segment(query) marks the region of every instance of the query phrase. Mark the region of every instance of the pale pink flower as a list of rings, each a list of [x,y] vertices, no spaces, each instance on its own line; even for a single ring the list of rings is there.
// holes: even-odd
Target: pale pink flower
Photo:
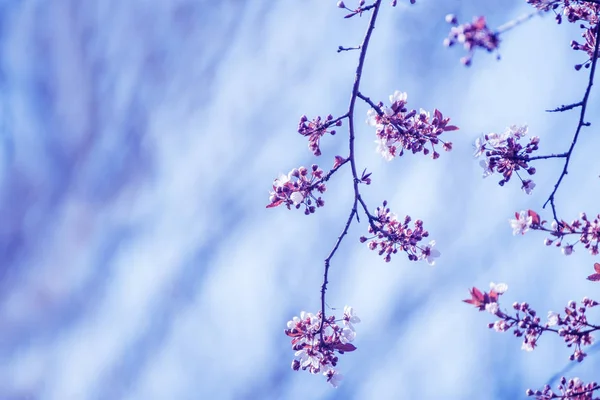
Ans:
[[[529,180],[524,180],[522,183],[522,190],[523,190],[529,195],[531,194],[536,185],[533,181],[528,179]]]
[[[343,375],[332,369],[329,370],[323,373],[329,383],[335,388],[339,387],[340,384],[343,379]]]
[[[282,173],[283,174],[280,174],[278,178],[275,179],[273,185],[276,187],[282,187],[287,183],[290,181],[290,176]]]
[[[573,245],[569,245],[562,247],[562,249],[561,250],[563,254],[567,256],[572,254],[574,250],[573,247]]]
[[[309,369],[312,374],[318,372],[320,364],[320,353],[312,351],[310,348],[305,348],[295,352],[295,356],[299,358],[300,363],[302,367],[310,367]]]
[[[508,289],[508,288],[507,284],[503,283],[499,283],[497,284],[493,282],[491,282],[490,285],[490,289],[494,291],[494,292],[498,294],[502,294],[506,292]]]
[[[377,145],[376,151],[387,161],[391,161],[394,157],[390,150],[390,144],[391,144],[389,139],[382,138],[378,138],[375,142]]]
[[[340,342],[344,344],[352,342],[355,338],[356,334],[353,328],[348,327],[344,327],[342,330],[340,337]]]
[[[558,324],[559,318],[559,314],[551,311],[549,311],[548,314],[548,321],[547,325],[550,326],[554,326]]]
[[[490,313],[495,315],[499,310],[499,307],[497,303],[496,302],[492,302],[485,305],[485,309]]]
[[[513,125],[508,128],[507,133],[511,136],[517,139],[519,139],[523,137],[527,134],[528,130],[528,126],[526,125],[519,126],[515,125]]]
[[[484,154],[485,150],[486,141],[484,136],[479,136],[475,141],[474,146],[475,148],[474,157],[477,158]]]
[[[401,92],[397,90],[393,92],[393,94],[389,96],[389,99],[392,104],[396,103],[401,101],[406,102],[407,98],[407,93],[405,92]]]
[[[433,248],[435,246],[436,242],[437,241],[433,240],[427,245],[426,245],[424,251],[423,249],[422,259],[425,259],[428,264],[432,266],[436,265],[435,264],[435,258],[439,257],[441,254],[438,250]]]
[[[343,321],[344,325],[349,328],[349,329],[354,330],[353,323],[360,323],[361,321],[359,317],[356,314],[354,310],[351,306],[345,306],[344,308]]]
[[[377,121],[378,113],[373,109],[372,108],[367,111],[367,118],[366,123],[371,126],[376,127],[380,124]]]
[[[294,205],[297,205],[302,203],[304,199],[304,196],[299,192],[293,192],[290,196],[290,200],[292,201]]]
[[[532,217],[528,215],[527,211],[521,211],[518,215],[516,219],[509,220],[510,223],[513,230],[513,235],[522,234],[528,231],[532,224]]]
[[[522,350],[529,352],[533,351],[535,344],[535,338],[531,337],[526,337],[527,339],[526,341],[524,340],[521,347]]]
[[[480,162],[479,164],[483,169],[484,170],[482,175],[484,179],[485,178],[493,174],[493,170],[490,167],[490,165],[488,159],[484,159],[486,160],[480,160]]]
[[[507,325],[506,321],[502,320],[499,320],[494,323],[493,328],[496,332],[503,332],[507,330]]]

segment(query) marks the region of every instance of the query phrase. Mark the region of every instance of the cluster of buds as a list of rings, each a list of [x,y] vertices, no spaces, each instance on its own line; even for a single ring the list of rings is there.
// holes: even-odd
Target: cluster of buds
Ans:
[[[562,245],[563,236],[572,235],[578,235],[577,242],[581,243],[592,255],[598,255],[599,251],[600,237],[600,215],[598,215],[593,220],[589,220],[585,213],[581,213],[580,218],[571,222],[570,224],[563,220],[559,223],[553,221],[550,229],[545,229],[554,237],[545,239],[545,244],[550,245],[554,244],[558,247]],[[563,248],[563,253],[570,256],[574,245],[568,245]],[[570,250],[564,250],[568,246]]]
[[[476,48],[481,48],[489,52],[497,51],[500,40],[499,33],[493,31],[487,27],[485,16],[475,17],[472,23],[459,24],[456,16],[452,14],[446,15],[446,22],[452,25],[448,37],[444,40],[444,44],[447,48],[457,43],[462,44],[469,54],[460,59],[461,63],[466,66],[471,66],[473,54]]]
[[[377,151],[388,161],[397,156],[402,156],[404,150],[409,150],[414,154],[422,151],[426,156],[431,151],[425,146],[430,143],[433,159],[437,159],[439,155],[434,146],[441,142],[445,151],[450,151],[453,145],[449,142],[444,142],[438,138],[443,132],[457,130],[457,126],[447,125],[451,118],[444,118],[441,112],[435,108],[433,119],[429,113],[422,109],[418,112],[414,110],[409,111],[406,107],[408,94],[396,91],[390,97],[391,107],[384,107],[381,102],[374,108],[368,110],[366,123],[376,128],[377,142]]]
[[[526,303],[514,303],[512,307],[516,312],[513,316],[500,310],[498,299],[507,289],[506,284],[496,284],[492,282],[489,294],[474,287],[470,290],[471,298],[463,301],[476,307],[481,311],[487,311],[500,319],[487,325],[498,332],[505,332],[512,329],[515,336],[523,339],[522,350],[531,351],[535,348],[540,337],[545,332],[553,332],[562,337],[568,348],[575,348],[569,359],[581,362],[586,357],[586,353],[582,350],[582,346],[590,346],[594,340],[590,333],[600,329],[596,326],[588,323],[585,313],[587,309],[597,306],[599,302],[587,298],[583,299],[579,308],[575,301],[570,301],[565,308],[565,313],[564,317],[557,313],[549,312],[547,322],[543,324],[536,311]]]
[[[598,24],[592,27],[586,28],[582,35],[586,43],[581,44],[576,41],[571,41],[571,47],[575,50],[580,50],[586,52],[589,57],[588,60],[583,63],[574,65],[576,70],[580,70],[582,66],[586,68],[590,68],[593,59],[596,45],[596,38],[598,30]]]
[[[581,34],[585,41],[582,45],[576,41],[571,41],[571,47],[575,50],[580,50],[587,53],[589,59],[583,63],[574,65],[576,70],[580,70],[582,67],[589,68],[593,59],[600,12],[600,3],[592,1],[578,0],[527,0],[527,3],[542,11],[546,11],[553,10],[556,15],[556,19],[559,25],[562,21],[564,15],[569,23],[575,23],[580,22],[580,27],[585,31]]]
[[[580,0],[526,0],[528,4],[529,4],[541,11],[548,11],[553,10],[556,15],[556,19],[559,24],[562,22],[562,15],[566,17],[568,22],[573,23],[580,21],[594,25],[598,23],[598,15],[600,12],[600,4],[592,1]]]
[[[538,390],[526,389],[526,396],[535,396],[536,400],[566,399],[575,400],[597,400],[600,398],[594,396],[594,391],[600,389],[600,385],[595,382],[584,383],[582,380],[577,377],[568,380],[563,376],[557,386],[556,391],[552,390],[551,385],[545,385],[542,390]]]
[[[600,238],[600,214],[596,216],[593,220],[590,220],[585,213],[581,213],[579,219],[573,220],[570,224],[563,220],[559,222],[553,220],[549,228],[546,227],[547,221],[541,220],[538,214],[532,210],[528,210],[515,213],[515,219],[509,220],[514,234],[523,234],[530,229],[535,230],[540,230],[548,233],[552,236],[543,240],[546,246],[554,245],[562,248],[563,255],[571,255],[574,250],[574,246],[580,243],[590,254],[594,256],[599,254]],[[574,235],[578,238],[574,243],[563,245],[564,237]]]
[[[336,369],[338,358],[337,354],[342,354],[356,350],[355,346],[351,343],[356,337],[355,329],[353,324],[360,322],[352,307],[345,306],[340,326],[333,315],[323,319],[321,311],[315,314],[302,311],[299,317],[295,317],[287,323],[286,335],[292,338],[291,343],[296,357],[293,361],[291,366],[293,370],[306,370],[312,374],[322,373],[333,387],[338,387],[343,377]]]
[[[342,126],[342,120],[338,119],[334,120],[332,115],[328,115],[324,121],[318,116],[311,121],[310,122],[304,114],[299,121],[298,132],[309,139],[308,146],[315,156],[321,156],[320,143],[320,138],[328,132],[333,135],[337,132],[334,130],[328,130],[328,128],[334,125],[337,126]]]
[[[265,207],[270,208],[285,204],[289,210],[293,206],[298,210],[303,204],[305,207],[305,214],[308,215],[315,212],[316,208],[324,206],[324,200],[320,197],[315,197],[312,192],[315,190],[320,193],[324,193],[326,189],[324,182],[324,172],[316,165],[312,165],[310,171],[304,167],[291,170],[287,175],[283,174],[274,180],[273,186],[273,190],[270,194],[270,203]]]
[[[420,220],[415,220],[413,229],[408,226],[411,221],[411,216],[406,216],[402,223],[393,212],[391,213],[385,200],[382,207],[377,207],[375,216],[370,216],[370,224],[368,229],[369,233],[373,235],[369,238],[363,236],[359,239],[363,243],[367,242],[369,249],[374,250],[378,250],[380,256],[384,256],[384,260],[388,263],[391,259],[391,255],[395,254],[399,251],[403,251],[408,255],[408,259],[412,261],[424,260],[431,265],[435,265],[435,258],[439,257],[440,253],[437,249],[434,249],[435,241],[431,241],[428,245],[418,246],[423,238],[428,237],[429,233],[423,229],[423,222]]]
[[[522,169],[527,171],[529,175],[535,174],[536,170],[528,165],[530,158],[530,154],[534,151],[538,150],[539,137],[535,136],[524,146],[519,142],[527,133],[527,126],[517,126],[513,125],[500,134],[496,133],[490,133],[476,139],[474,156],[477,157],[485,156],[485,160],[481,160],[480,164],[484,170],[483,177],[486,177],[495,172],[502,174],[503,178],[498,182],[502,186],[507,183],[515,172],[521,180],[522,184],[522,189],[529,195],[536,184],[530,179],[524,179],[519,175],[518,171]]]

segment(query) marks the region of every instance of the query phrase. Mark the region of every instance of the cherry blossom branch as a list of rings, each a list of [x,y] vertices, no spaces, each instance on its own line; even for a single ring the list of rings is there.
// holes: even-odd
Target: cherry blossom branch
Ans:
[[[328,274],[331,260],[335,254],[341,242],[345,236],[352,222],[353,218],[357,213],[357,202],[360,197],[360,193],[358,185],[361,181],[358,177],[355,156],[355,134],[354,115],[356,99],[358,95],[366,54],[371,36],[374,29],[380,6],[382,0],[376,0],[372,7],[373,9],[366,33],[360,46],[360,53],[350,100],[348,111],[346,114],[348,118],[348,124],[349,138],[348,142],[349,148],[349,158],[353,180],[353,185],[355,196],[354,203],[351,211],[343,231],[339,237],[329,255],[325,260],[325,267],[322,287],[321,288],[321,312],[325,317],[325,302],[328,279]],[[367,207],[361,199],[361,203],[368,215]],[[322,332],[323,326],[323,322],[319,331]]]
[[[409,215],[400,221],[387,207],[387,201],[372,214],[361,195],[359,185],[371,183],[371,175],[365,168],[360,176],[356,160],[355,142],[356,136],[355,111],[357,98],[363,98],[360,87],[366,55],[382,1],[377,0],[368,6],[361,0],[354,11],[346,7],[342,0],[338,2],[338,7],[352,12],[344,18],[350,18],[368,11],[371,15],[362,43],[356,47],[338,47],[338,52],[354,50],[360,50],[347,112],[336,119],[331,114],[323,118],[318,116],[310,120],[305,115],[300,118],[298,133],[308,138],[308,146],[314,156],[321,156],[320,141],[327,132],[333,135],[337,132],[332,127],[341,126],[344,119],[348,119],[348,157],[335,156],[333,167],[326,173],[315,163],[309,168],[301,167],[292,169],[287,175],[282,174],[274,180],[267,209],[283,205],[290,209],[304,207],[304,213],[310,215],[325,204],[324,200],[313,192],[325,193],[326,183],[343,165],[350,164],[354,196],[353,205],[342,230],[324,262],[323,279],[320,290],[320,311],[315,314],[303,312],[288,322],[285,334],[292,338],[292,347],[297,358],[292,362],[292,370],[304,369],[314,374],[323,373],[333,386],[337,387],[342,377],[335,368],[338,361],[337,355],[357,349],[350,342],[356,337],[352,323],[361,322],[350,306],[345,307],[341,326],[333,315],[326,316],[326,297],[329,281],[328,277],[332,261],[348,232],[354,218],[360,223],[359,203],[368,220],[368,232],[373,235],[370,239],[361,236],[360,241],[367,244],[369,249],[378,250],[387,262],[399,251],[406,253],[410,261],[425,260],[432,266],[439,252],[433,248],[436,242],[432,241],[427,245],[419,245],[420,241],[429,235],[420,220],[414,221],[413,226],[408,226],[412,219]],[[367,124],[377,127],[378,150],[387,160],[402,155],[404,150],[426,154],[430,152],[424,145],[431,145],[433,159],[440,157],[434,146],[441,142],[445,151],[451,150],[452,144],[439,139],[439,135],[447,131],[457,130],[439,110],[435,109],[432,115],[425,111],[408,110],[405,106],[408,94],[396,91],[390,97],[391,107],[384,107],[381,102],[377,105],[369,100],[367,104],[372,106],[367,115]],[[395,6],[397,1],[392,1],[391,5]]]
[[[587,355],[582,349],[582,346],[590,346],[595,340],[590,334],[600,330],[599,326],[587,322],[586,310],[595,307],[600,303],[585,297],[578,308],[576,301],[570,301],[564,309],[564,316],[558,313],[548,312],[548,321],[543,324],[537,312],[525,302],[521,303],[515,302],[512,307],[515,311],[515,317],[500,310],[499,297],[505,293],[508,288],[506,284],[496,284],[492,282],[490,285],[491,289],[489,293],[481,291],[474,287],[470,290],[471,298],[463,301],[474,306],[481,311],[487,311],[500,319],[487,325],[499,333],[513,330],[514,335],[519,338],[523,337],[522,349],[526,351],[533,351],[543,333],[548,332],[555,333],[563,339],[567,347],[575,349],[568,359],[582,362]]]
[[[542,390],[533,391],[532,389],[527,389],[526,394],[528,396],[535,396],[536,400],[566,399],[583,400],[598,400],[598,397],[591,398],[592,393],[600,388],[600,386],[596,382],[584,383],[577,377],[568,380],[563,376],[560,381],[560,383],[557,388],[557,392],[553,391],[550,385],[546,385]]]
[[[597,62],[600,42],[600,26],[596,25],[596,30],[595,43],[587,86],[583,98],[580,103],[581,110],[577,127],[565,159],[565,163],[562,171],[556,183],[552,192],[542,207],[545,208],[548,203],[550,203],[555,221],[558,221],[555,202],[555,196],[561,182],[568,172],[568,167],[573,150],[576,144],[582,127],[589,125],[585,121],[585,115],[591,89],[593,85]]]

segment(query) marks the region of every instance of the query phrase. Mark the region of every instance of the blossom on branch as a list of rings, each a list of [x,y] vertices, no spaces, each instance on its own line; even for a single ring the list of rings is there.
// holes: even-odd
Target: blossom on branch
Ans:
[[[544,11],[554,10],[556,16],[556,20],[559,25],[565,16],[569,23],[578,23],[584,31],[581,36],[585,39],[583,45],[575,41],[571,41],[571,45],[572,49],[585,52],[589,56],[588,60],[583,63],[574,65],[576,70],[580,70],[582,67],[589,68],[591,64],[594,54],[600,11],[600,3],[588,0],[527,0],[527,2],[539,10]]]
[[[511,227],[513,230],[513,235],[519,234],[524,235],[533,225],[533,229],[538,226],[540,222],[539,217],[533,210],[529,210],[527,211],[522,211],[518,213],[515,213],[515,219],[509,220]]]
[[[328,115],[324,122],[319,115],[310,122],[304,114],[300,120],[298,128],[298,133],[308,138],[309,141],[308,146],[315,156],[321,156],[320,143],[320,138],[328,132],[333,135],[337,132],[334,130],[327,130],[331,126],[342,126],[342,120],[338,118],[339,119],[334,120],[332,115]]]
[[[324,194],[326,187],[323,181],[324,175],[323,171],[316,165],[312,165],[310,171],[304,167],[294,169],[286,175],[282,174],[274,180],[273,189],[270,193],[270,203],[265,207],[270,208],[285,204],[289,210],[293,206],[298,210],[303,204],[305,207],[305,214],[307,215],[315,212],[316,207],[320,207],[324,206],[324,202],[321,197],[315,197],[313,190]]]
[[[345,306],[343,319],[344,327],[338,325],[334,316],[327,317],[323,320],[321,312],[314,314],[301,311],[300,318],[296,316],[287,323],[286,335],[292,338],[291,344],[297,358],[292,361],[292,370],[306,370],[312,374],[322,373],[333,387],[338,387],[343,377],[335,368],[338,361],[338,354],[343,354],[357,349],[351,342],[355,339],[356,335],[354,328],[349,322],[356,323],[361,321],[354,313],[352,307]]]
[[[446,16],[446,22],[453,25],[448,36],[444,41],[445,47],[450,47],[457,43],[462,44],[468,53],[467,56],[461,58],[460,62],[466,66],[471,65],[475,48],[481,48],[489,52],[497,51],[500,41],[498,33],[493,31],[488,27],[484,16],[475,17],[472,23],[459,24],[455,15],[450,14]]]
[[[387,208],[387,202],[383,201],[383,207],[377,207],[375,216],[369,216],[370,222],[368,232],[374,236],[368,237],[362,236],[359,240],[363,243],[368,242],[367,244],[369,249],[378,251],[379,255],[384,256],[384,260],[387,262],[391,261],[391,255],[401,251],[406,253],[410,261],[425,260],[431,265],[435,264],[434,258],[440,255],[439,251],[433,248],[435,241],[431,241],[428,245],[420,246],[419,243],[430,234],[423,228],[423,222],[420,220],[416,220],[413,227],[408,227],[412,219],[408,215],[401,222],[396,215]]]
[[[596,331],[600,330],[600,326],[587,323],[586,310],[598,305],[599,303],[586,297],[581,302],[579,308],[574,301],[570,301],[565,308],[565,316],[552,312],[548,312],[548,322],[543,324],[536,311],[529,306],[527,302],[519,303],[515,302],[512,307],[517,312],[513,315],[500,310],[499,297],[508,290],[506,284],[498,284],[490,283],[491,289],[489,293],[483,292],[475,287],[470,290],[471,298],[463,301],[476,307],[481,311],[487,311],[501,319],[487,325],[498,332],[505,332],[512,329],[515,336],[523,339],[521,349],[529,352],[534,350],[542,334],[549,332],[555,333],[562,338],[568,348],[574,348],[569,360],[581,362],[587,355],[582,348],[590,345],[595,341],[591,334]]]
[[[545,225],[548,221],[539,221],[539,216],[530,210],[528,211],[536,215],[538,222],[532,229],[542,230],[550,234],[552,238],[546,238],[544,242],[548,246],[553,244],[557,247],[561,247],[562,254],[569,255],[574,251],[574,246],[580,244],[594,256],[599,254],[600,238],[600,213],[591,221],[585,213],[581,213],[579,219],[576,219],[569,223],[562,219],[558,224],[555,220],[548,229]],[[573,236],[577,237],[577,241],[572,244],[562,245],[563,239],[568,236]]]
[[[563,375],[555,391],[553,391],[550,385],[545,385],[542,390],[538,390],[526,389],[526,396],[535,396],[536,400],[566,399],[575,400],[593,400],[598,398],[594,396],[594,391],[600,389],[600,385],[595,382],[584,383],[582,380],[577,377],[567,380]]]
[[[392,107],[384,107],[382,102],[376,105],[371,102],[372,108],[367,111],[367,124],[376,128],[377,142],[377,151],[388,161],[403,155],[404,150],[409,150],[414,154],[420,152],[426,155],[432,152],[432,158],[437,159],[439,155],[434,146],[441,143],[444,150],[448,151],[452,150],[452,143],[444,141],[438,138],[443,132],[458,130],[457,126],[449,125],[450,118],[445,118],[439,110],[435,109],[432,117],[429,112],[422,109],[418,112],[414,109],[409,111],[406,107],[407,101],[407,93],[396,91],[389,97]]]
[[[503,178],[498,182],[502,186],[510,180],[514,173],[518,176],[522,183],[522,189],[529,195],[536,184],[530,179],[524,179],[519,175],[519,171],[523,169],[530,175],[535,174],[536,169],[528,165],[530,154],[534,151],[538,150],[539,137],[535,136],[530,139],[529,143],[524,146],[519,142],[527,133],[527,126],[519,126],[513,125],[500,134],[496,133],[490,133],[476,139],[474,156],[477,158],[483,156],[486,158],[479,163],[484,169],[483,177],[486,177],[495,172],[502,174]]]

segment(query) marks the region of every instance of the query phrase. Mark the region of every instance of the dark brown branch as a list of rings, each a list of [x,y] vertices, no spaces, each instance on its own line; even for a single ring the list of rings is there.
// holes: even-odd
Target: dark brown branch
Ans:
[[[337,52],[339,53],[343,51],[349,51],[356,50],[360,50],[361,46],[360,45],[356,47],[348,47],[338,46],[338,48]]]
[[[562,112],[573,109],[574,108],[581,107],[583,103],[581,101],[579,102],[568,105],[561,105],[561,106],[551,110],[546,110],[546,112]]]
[[[323,344],[323,328],[326,317],[325,309],[329,267],[330,267],[330,262],[338,249],[341,242],[347,233],[353,218],[357,213],[357,203],[360,201],[366,211],[366,206],[360,196],[359,187],[360,179],[357,172],[354,147],[355,134],[354,119],[354,112],[356,100],[359,90],[366,53],[371,36],[374,29],[381,1],[377,0],[371,5],[363,8],[363,11],[373,8],[369,24],[362,43],[360,46],[360,53],[347,114],[349,127],[349,155],[348,160],[350,161],[355,195],[354,204],[342,233],[339,237],[329,255],[325,260],[325,266],[323,279],[323,283],[321,289],[321,315],[320,338],[322,346]]]
[[[536,156],[518,157],[516,158],[526,161],[531,161],[543,159],[560,158],[565,158],[567,157],[567,153],[562,153],[558,154],[553,154]]]

